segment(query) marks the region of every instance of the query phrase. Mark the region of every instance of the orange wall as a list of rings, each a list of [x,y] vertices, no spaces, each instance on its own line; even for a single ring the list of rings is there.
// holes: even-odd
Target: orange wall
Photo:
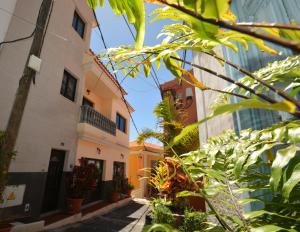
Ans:
[[[144,176],[144,170],[140,170],[142,169],[151,167],[151,161],[153,160],[157,160],[162,159],[160,156],[144,154],[141,152],[142,153],[131,154],[129,155],[128,162],[129,169],[128,172],[129,181],[134,185],[135,189],[142,187],[139,179]],[[147,172],[147,177],[151,176],[150,175],[150,172]],[[146,156],[146,166],[144,166],[145,158]],[[146,181],[148,182],[147,178]]]
[[[128,174],[129,182],[134,185],[134,187],[135,189],[140,188],[140,182],[139,178],[142,177],[143,173],[144,172],[140,170],[144,168],[144,158],[142,155],[136,154],[130,154],[128,159],[128,163],[129,169]]]

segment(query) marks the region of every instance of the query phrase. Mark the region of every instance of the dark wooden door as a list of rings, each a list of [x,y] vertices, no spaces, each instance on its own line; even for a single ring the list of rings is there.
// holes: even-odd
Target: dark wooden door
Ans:
[[[50,158],[48,171],[44,195],[42,212],[47,212],[55,210],[58,208],[59,197],[63,171],[65,156],[65,151],[59,150],[54,150],[54,148],[51,152],[51,156]]]

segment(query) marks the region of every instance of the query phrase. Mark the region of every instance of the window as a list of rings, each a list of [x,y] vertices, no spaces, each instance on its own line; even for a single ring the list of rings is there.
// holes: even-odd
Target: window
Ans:
[[[85,106],[89,106],[93,108],[94,107],[94,103],[87,99],[88,98],[83,97],[82,105]]]
[[[66,71],[64,71],[64,73],[61,88],[61,92],[60,90],[61,95],[62,95],[72,101],[74,101],[75,97],[76,88],[77,82],[76,78],[74,78],[71,74]]]
[[[73,19],[73,21],[72,25],[75,30],[82,38],[84,38],[85,24],[81,17],[80,17],[76,11],[75,11]]]
[[[116,118],[116,122],[117,128],[125,133],[126,133],[126,119],[118,113],[117,112]]]
[[[124,162],[120,162],[114,161],[113,166],[113,179],[120,177],[123,178],[125,177],[125,164]]]
[[[103,173],[103,167],[104,161],[102,160],[94,159],[86,158],[87,162],[87,164],[94,164],[96,167],[98,171],[97,175],[98,175],[97,181],[100,182],[98,181],[102,181]]]

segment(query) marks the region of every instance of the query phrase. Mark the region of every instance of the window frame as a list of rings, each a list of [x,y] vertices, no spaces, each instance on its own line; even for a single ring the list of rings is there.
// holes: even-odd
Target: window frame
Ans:
[[[73,102],[75,102],[75,99],[77,88],[78,79],[71,74],[71,73],[66,70],[64,70],[63,74],[63,78],[61,84],[60,94],[66,98],[72,101]],[[69,96],[67,93],[68,86],[70,79],[76,80],[75,81],[75,85],[73,90],[72,91],[72,96]],[[65,85],[64,83],[66,77],[67,78],[66,81]]]
[[[124,133],[127,133],[127,122],[126,118],[121,115],[121,114],[117,112],[116,115],[116,128]],[[121,118],[124,122],[124,131],[123,128],[121,128]]]
[[[84,96],[83,97],[82,102],[82,106],[90,106],[88,107],[94,108],[94,104],[95,106],[94,102],[93,102]],[[88,104],[84,104],[84,102],[90,103]]]
[[[78,10],[75,10],[73,16],[72,26],[73,28],[82,39],[86,38],[85,37],[86,23],[77,11]],[[80,22],[81,24],[82,22],[83,28],[82,32],[80,32],[79,27],[78,28]]]

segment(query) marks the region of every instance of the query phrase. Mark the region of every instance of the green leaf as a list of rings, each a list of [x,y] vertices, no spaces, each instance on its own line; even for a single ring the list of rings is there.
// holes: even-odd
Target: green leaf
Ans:
[[[281,215],[281,214],[268,211],[264,210],[258,210],[256,211],[252,211],[244,214],[245,218],[247,219],[251,219],[259,217],[265,214],[270,215],[274,215],[279,217],[289,219],[294,220],[296,219],[283,215]]]
[[[206,17],[204,18],[209,18],[220,19],[228,12],[230,5],[228,0],[206,0],[202,1],[202,7],[203,11],[202,16]]]
[[[251,228],[251,232],[273,232],[285,230],[287,229],[274,225],[266,225],[264,226],[263,226],[255,228]]]
[[[245,170],[247,170],[249,166],[250,166],[257,162],[258,157],[264,152],[274,147],[275,146],[281,144],[279,143],[273,143],[271,144],[267,143],[269,144],[264,144],[262,147],[262,148],[255,150],[248,158],[248,159],[243,168]]]
[[[94,10],[97,8],[99,1],[97,0],[87,0],[87,2],[88,6]]]
[[[143,68],[144,66],[144,73],[147,78],[149,76],[151,71],[151,67],[150,67],[149,63],[144,63]]]
[[[288,147],[277,151],[275,160],[273,161],[271,175],[270,183],[274,190],[277,191],[281,178],[282,174],[282,170],[296,154],[297,152],[300,148],[299,147],[295,145],[292,145]]]
[[[290,194],[293,189],[300,181],[300,163],[298,163],[294,168],[294,169],[291,176],[290,177],[287,181],[287,182],[284,183],[282,191],[283,197],[286,199],[288,199]]]

